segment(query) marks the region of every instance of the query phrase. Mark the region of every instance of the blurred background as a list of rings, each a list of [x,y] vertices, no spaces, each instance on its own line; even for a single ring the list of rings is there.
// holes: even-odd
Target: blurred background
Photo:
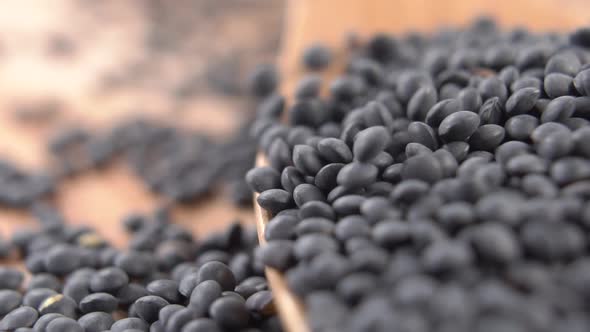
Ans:
[[[60,133],[72,128],[105,131],[122,120],[139,115],[143,118],[155,118],[160,122],[218,137],[227,137],[252,115],[255,103],[245,89],[249,74],[257,63],[275,61],[282,27],[284,4],[281,0],[132,0],[128,1],[110,0],[9,0],[0,2],[0,159],[10,161],[27,170],[51,169],[53,163],[47,152],[47,142]],[[97,225],[116,242],[123,243],[119,226],[112,226],[131,211],[147,212],[157,207],[162,199],[151,194],[129,168],[116,163],[98,172],[87,172],[65,180],[59,187],[56,202],[69,221]],[[208,197],[196,206],[177,208],[174,213],[196,230],[223,227],[224,223],[239,218],[244,222],[252,222],[250,207],[240,208],[223,199]],[[17,225],[32,224],[31,218],[20,210],[2,208],[0,231],[9,234]],[[194,222],[196,217],[207,222]]]
[[[176,117],[206,116],[216,124],[214,133],[219,134],[232,127],[219,116],[227,111],[240,111],[245,94],[244,85],[247,72],[257,63],[273,60],[278,46],[281,25],[283,1],[271,0],[180,0],[176,1],[156,0],[107,1],[75,0],[38,1],[34,0],[7,0],[0,4],[0,97],[4,116],[33,117],[32,113],[38,108],[55,108],[54,121],[82,121],[94,125],[101,125],[133,112],[151,113],[174,112]],[[10,151],[12,144],[2,147],[2,153],[14,153],[25,162],[35,164],[40,162],[41,153],[34,153],[32,146],[23,156],[21,151]],[[181,121],[198,126],[205,121]],[[211,129],[211,121],[205,128]]]

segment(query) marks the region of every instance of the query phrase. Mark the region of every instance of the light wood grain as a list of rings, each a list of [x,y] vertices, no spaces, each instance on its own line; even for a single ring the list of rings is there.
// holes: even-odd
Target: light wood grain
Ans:
[[[590,3],[582,0],[561,1],[557,0],[528,0],[524,1],[504,0],[444,0],[391,1],[385,0],[347,0],[343,1],[323,0],[289,0],[287,6],[287,10],[281,52],[278,61],[283,78],[281,90],[288,98],[292,97],[294,86],[303,73],[300,61],[300,55],[305,48],[313,43],[320,42],[332,48],[340,58],[343,54],[345,35],[352,32],[360,36],[365,37],[377,32],[401,33],[413,31],[429,32],[444,25],[460,26],[465,25],[479,15],[488,15],[494,17],[503,28],[521,26],[536,30],[570,31],[581,26],[590,26]],[[306,332],[310,329],[305,322],[305,312],[300,300],[290,292],[283,276],[272,269],[267,269],[266,273],[275,296],[281,317],[287,331],[292,332]],[[255,203],[256,218],[260,242],[264,243],[264,229],[269,220],[269,215]],[[342,61],[338,61],[328,72],[327,77],[338,71]],[[257,166],[266,165],[264,157],[260,154],[257,159]]]

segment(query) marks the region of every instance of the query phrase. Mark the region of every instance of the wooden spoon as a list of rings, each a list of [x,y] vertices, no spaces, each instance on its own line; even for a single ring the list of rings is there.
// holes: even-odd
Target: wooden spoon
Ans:
[[[300,63],[300,56],[305,48],[313,43],[320,42],[336,50],[337,58],[341,57],[346,34],[353,32],[361,37],[378,32],[398,33],[412,31],[431,31],[442,25],[463,26],[477,16],[484,14],[493,16],[502,27],[524,26],[533,30],[569,31],[585,25],[590,25],[590,3],[580,0],[530,0],[524,1],[502,0],[491,1],[485,0],[445,0],[394,1],[388,0],[349,0],[343,1],[321,0],[287,0],[282,46],[278,61],[282,79],[281,92],[291,100],[294,86],[303,73]],[[299,299],[290,291],[284,278],[281,273],[271,268],[267,268],[266,272],[285,329],[290,332],[306,332],[310,330],[306,323],[304,308]],[[255,202],[256,221],[260,243],[265,243],[264,230],[271,216]],[[326,77],[336,72],[343,61],[336,61],[335,65],[327,72]],[[256,166],[263,166],[267,164],[263,155],[259,154]]]

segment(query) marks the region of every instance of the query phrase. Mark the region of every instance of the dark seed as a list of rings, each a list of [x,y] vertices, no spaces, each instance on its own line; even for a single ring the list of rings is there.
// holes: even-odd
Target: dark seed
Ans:
[[[481,126],[477,129],[469,139],[469,143],[472,149],[475,150],[493,151],[496,147],[500,145],[504,139],[505,135],[505,131],[503,127],[493,124],[489,124]]]
[[[4,330],[8,331],[10,330],[14,330],[21,327],[30,327],[34,324],[37,319],[38,315],[37,311],[30,307],[24,306],[13,310],[5,316],[3,318],[0,322],[0,330]]]
[[[465,88],[458,94],[457,98],[461,103],[461,108],[464,110],[468,110],[473,112],[477,112],[482,105],[482,98],[477,89],[473,88]]]
[[[76,318],[77,316],[76,312],[78,307],[75,301],[68,297],[61,294],[58,294],[47,298],[43,300],[37,309],[41,315],[45,315],[49,313],[58,313],[67,317],[72,318]]]
[[[385,63],[392,60],[396,56],[398,52],[398,46],[396,40],[387,35],[379,34],[371,38],[371,39],[368,43],[367,48],[370,56],[376,60]]]
[[[278,73],[275,67],[270,65],[259,65],[255,70],[250,78],[250,88],[253,94],[260,97],[268,95],[273,92],[276,88],[279,80]]]
[[[573,83],[577,91],[581,94],[585,96],[590,96],[590,69],[586,69],[578,73],[575,77],[573,81]]]
[[[334,230],[335,225],[331,220],[322,218],[309,218],[303,220],[297,225],[295,230],[297,235],[300,236],[305,234],[316,233],[320,233],[331,234]]]
[[[564,96],[555,99],[551,101],[543,112],[541,116],[541,123],[553,122],[557,122],[562,121],[569,118],[574,114],[575,110],[575,105],[574,98],[570,96]]]
[[[547,62],[545,69],[545,75],[553,73],[560,73],[574,77],[578,72],[582,65],[581,65],[580,61],[576,55],[568,52],[569,53],[559,53],[551,57]]]
[[[368,128],[358,133],[354,140],[353,153],[355,159],[361,162],[366,162],[376,157],[389,143],[390,139],[390,135],[386,129],[386,128],[379,126]]]
[[[507,116],[514,116],[527,113],[532,110],[540,96],[540,92],[538,88],[526,87],[518,90],[514,92],[506,102],[505,108]]]
[[[290,207],[293,205],[293,199],[292,195],[288,192],[284,190],[278,189],[271,189],[263,192],[258,196],[257,201],[260,206],[274,215],[280,211]]]
[[[438,129],[438,133],[442,139],[448,142],[453,141],[465,141],[476,131],[480,123],[480,118],[475,113],[467,111],[459,111],[448,116],[442,121]]]
[[[325,196],[319,188],[311,184],[299,184],[295,189],[293,193],[293,197],[295,202],[298,207],[300,207],[306,203],[312,201],[324,201],[326,200]]]
[[[590,178],[590,161],[581,158],[575,157],[566,157],[558,160],[553,163],[550,169],[550,174],[552,179],[559,185],[563,185]]]
[[[356,162],[352,162],[352,163],[345,165],[340,171],[337,176],[337,183],[342,186],[352,189],[364,187],[374,182],[376,178],[378,173],[378,169],[375,165],[367,163]]]
[[[295,187],[300,184],[305,182],[304,175],[298,170],[294,166],[289,166],[284,168],[281,174],[281,184],[284,189],[289,192],[292,193]]]
[[[553,122],[548,122],[542,124],[535,129],[531,134],[531,138],[533,142],[537,143],[541,141],[541,139],[545,137],[554,132],[564,132],[568,133],[572,131],[564,125],[559,123]]]
[[[318,146],[318,151],[321,157],[326,160],[332,163],[348,163],[352,161],[352,153],[350,149],[345,142],[339,139],[335,138],[326,138],[319,141]]]
[[[345,241],[352,238],[360,237],[364,237],[366,238],[370,236],[371,231],[369,223],[363,218],[359,216],[349,216],[340,220],[336,225],[334,232],[336,237],[341,241]]]
[[[480,93],[483,100],[485,101],[489,99],[497,96],[502,103],[506,101],[508,93],[507,89],[503,81],[496,77],[490,77],[485,79],[479,84],[478,89]]]
[[[118,304],[118,300],[113,296],[107,293],[94,293],[85,297],[80,301],[79,306],[80,310],[84,313],[94,312],[98,311],[110,313],[116,310]]]
[[[175,313],[185,308],[184,306],[177,304],[171,304],[166,306],[161,309],[160,310],[158,314],[158,322],[159,322],[165,326],[168,322],[171,316]]]
[[[38,288],[27,291],[22,300],[24,306],[29,306],[34,308],[38,308],[41,303],[47,298],[58,294],[57,292],[51,289]]]
[[[439,163],[437,159],[431,155],[425,154],[421,154],[410,158],[405,161],[404,164],[401,175],[404,180],[410,179],[414,179],[421,180],[428,183],[434,183],[442,178],[442,171]]]
[[[216,321],[221,327],[233,330],[238,330],[247,326],[250,319],[245,303],[234,298],[230,297],[221,297],[213,302],[209,310],[209,313],[212,319]]]
[[[146,286],[146,290],[152,295],[158,296],[163,298],[170,303],[179,303],[181,300],[181,294],[178,292],[179,284],[178,282],[173,280],[160,279],[153,281]]]
[[[469,247],[461,243],[456,243],[445,241],[438,241],[426,248],[423,254],[422,260],[427,270],[433,272],[442,273],[464,268],[472,262],[473,258],[473,254]]]
[[[219,283],[223,290],[233,290],[236,285],[236,281],[234,276],[232,272],[227,265],[220,262],[213,261],[205,264],[199,269],[198,274],[200,283],[206,280],[213,280]]]
[[[46,273],[41,273],[33,276],[27,285],[27,289],[43,288],[47,288],[52,289],[56,291],[60,291],[62,286],[60,281],[53,275]]]
[[[298,100],[290,107],[289,112],[289,120],[292,125],[298,125],[309,126],[315,128],[321,125],[325,120],[326,113],[324,109],[324,104],[318,99],[313,99],[304,99]]]
[[[536,148],[538,155],[547,159],[554,159],[566,156],[570,153],[574,146],[573,138],[571,133],[560,131],[550,133],[550,134],[542,139],[538,144]]]
[[[254,294],[247,299],[246,304],[246,308],[251,312],[259,315],[266,316],[270,316],[276,314],[276,309],[275,307],[273,294],[269,291],[262,291]]]
[[[65,317],[58,317],[50,322],[47,326],[46,329],[47,332],[85,332],[81,325],[75,320],[71,318]]]
[[[403,222],[399,221],[382,221],[375,225],[372,232],[372,237],[375,242],[379,245],[383,247],[388,249],[392,249],[404,243],[409,240],[410,236],[409,229],[408,225]]]
[[[497,263],[506,264],[514,261],[520,257],[520,248],[516,237],[512,231],[507,227],[500,224],[493,224],[489,223],[478,226],[471,230],[471,241],[478,255],[487,260],[490,260]]]
[[[296,217],[279,215],[272,218],[269,222],[265,228],[265,238],[267,241],[283,239],[288,239],[292,238],[295,234],[295,228],[299,221]],[[313,202],[307,203],[312,204]]]
[[[438,147],[438,143],[436,135],[434,130],[428,125],[424,123],[420,122],[412,122],[408,127],[408,132],[413,143],[414,142],[419,143],[425,146],[431,150],[436,150]]]
[[[352,195],[344,195],[334,200],[332,206],[337,214],[342,216],[354,214],[358,214],[360,211],[360,205],[366,200],[363,196],[351,194]]]
[[[444,119],[445,118],[452,113],[460,111],[462,106],[461,101],[457,99],[446,99],[440,101],[431,107],[428,111],[425,118],[425,123],[434,128],[437,128]]]
[[[532,88],[540,91],[543,87],[543,82],[538,78],[528,76],[530,77],[522,77],[513,82],[510,87],[512,92],[515,93],[520,90],[523,89],[528,88]]]
[[[457,161],[452,153],[444,149],[439,149],[432,154],[438,161],[442,171],[444,177],[450,177],[455,175],[458,165]],[[455,142],[458,143],[465,143],[463,142]]]
[[[39,317],[36,321],[33,326],[34,331],[46,331],[47,326],[48,326],[51,321],[57,318],[64,317],[63,315],[56,313],[51,313]]]
[[[523,141],[527,141],[530,137],[532,133],[539,124],[539,119],[531,115],[525,114],[521,114],[512,117],[507,120],[505,124],[505,129],[509,137],[513,139]]]
[[[307,234],[298,238],[294,245],[293,249],[293,253],[297,259],[302,260],[309,260],[314,257],[322,253],[329,252],[334,252],[338,251],[338,245],[336,241],[331,237],[323,234],[316,233],[312,234]]]
[[[504,110],[503,105],[497,97],[487,99],[478,111],[482,124],[500,124],[504,116]]]
[[[587,127],[581,128],[573,132],[572,137],[574,144],[574,148],[577,153],[582,156],[586,158],[590,158],[590,144],[586,144],[590,139],[590,129]]]
[[[521,154],[510,159],[507,164],[505,169],[511,174],[520,175],[524,175],[532,173],[545,173],[548,167],[546,161],[533,154]]]
[[[63,294],[71,298],[78,303],[86,296],[90,293],[90,282],[86,280],[82,279],[68,279],[64,285]]]
[[[251,170],[246,174],[246,179],[251,189],[259,193],[271,189],[275,189],[280,188],[281,183],[280,178],[281,174],[274,169],[270,167],[259,167]]]
[[[344,167],[344,164],[337,163],[333,163],[325,166],[317,173],[314,179],[314,182],[317,187],[318,188],[325,191],[328,191],[332,189],[337,186],[337,176],[342,168]]]
[[[497,148],[495,153],[496,157],[496,160],[505,165],[514,157],[519,155],[529,153],[530,149],[529,145],[523,142],[515,141],[510,141],[501,145]]]
[[[137,330],[145,332],[148,332],[149,326],[145,321],[139,318],[135,317],[129,317],[131,318],[126,318],[116,321],[110,328],[111,332],[123,332],[126,330]]]
[[[561,96],[565,96],[569,94],[573,87],[573,78],[568,75],[560,73],[551,73],[544,78],[544,89],[547,95],[551,98],[556,98]]]
[[[92,278],[90,282],[90,289],[94,292],[114,292],[124,286],[129,282],[129,278],[127,274],[122,269],[115,267],[110,267],[98,271]]]
[[[328,48],[323,45],[319,44],[314,44],[305,49],[302,57],[303,63],[306,68],[313,70],[319,70],[323,69],[328,66],[331,60],[332,56],[331,52]]]
[[[295,89],[295,97],[299,99],[311,98],[315,98],[319,95],[322,82],[321,77],[315,74],[310,74],[299,80]],[[284,99],[285,98],[281,97],[283,101],[283,106],[280,108],[284,107]]]
[[[271,241],[264,245],[258,248],[256,254],[265,265],[276,269],[280,271],[285,271],[293,262],[293,242],[286,240],[274,240],[276,241]]]
[[[293,162],[296,168],[305,174],[310,175],[314,175],[322,168],[323,164],[316,150],[310,146],[304,145],[296,145],[293,150]]]
[[[134,302],[134,307],[138,316],[145,321],[149,323],[152,323],[158,320],[158,314],[161,309],[169,304],[166,300],[158,296],[149,295],[140,298]]]
[[[0,267],[0,289],[11,289],[16,290],[20,287],[24,277],[23,273],[13,268],[7,267]]]
[[[103,312],[92,312],[85,315],[81,316],[78,320],[79,325],[83,328],[84,332],[99,332],[104,331],[110,329],[114,322],[113,318],[110,314]]]
[[[407,115],[410,120],[419,121],[424,121],[430,109],[434,106],[437,101],[437,94],[436,90],[432,87],[428,86],[424,86],[417,90],[413,95],[409,101],[407,108]]]
[[[19,292],[12,290],[0,290],[0,316],[4,316],[16,308],[20,305],[23,299],[23,298]]]
[[[182,332],[221,332],[219,326],[214,320],[207,318],[199,318],[191,321],[182,328]]]
[[[189,306],[202,315],[204,315],[208,312],[209,308],[213,302],[217,299],[222,296],[222,289],[220,285],[216,281],[212,280],[206,280],[197,285],[191,294],[189,302]]]

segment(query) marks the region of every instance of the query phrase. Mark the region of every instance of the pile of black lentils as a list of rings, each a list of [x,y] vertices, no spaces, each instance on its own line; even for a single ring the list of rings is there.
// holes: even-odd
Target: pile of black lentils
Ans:
[[[254,259],[254,250],[258,243],[255,228],[243,228],[239,223],[233,223],[225,230],[197,241],[189,231],[173,223],[166,209],[159,209],[153,216],[131,215],[122,222],[131,239],[128,250],[116,250],[90,228],[67,226],[59,213],[46,204],[36,203],[33,209],[42,226],[39,231],[21,230],[14,234],[11,242],[1,241],[1,256],[7,256],[13,246],[24,258],[24,263],[31,276],[23,286],[24,275],[18,269],[0,266],[0,331],[79,332],[148,332],[282,331],[275,309],[273,299],[263,272],[264,266]]]
[[[480,19],[465,30],[444,30],[431,35],[412,34],[402,38],[379,34],[353,48],[344,74],[328,83],[329,94],[320,91],[321,79],[313,72],[298,84],[291,105],[278,95],[269,95],[253,131],[269,163],[249,172],[246,180],[259,195],[256,201],[273,216],[264,232],[267,243],[256,252],[264,263],[283,272],[292,291],[303,299],[312,331],[487,332],[590,332],[590,27],[567,34],[548,33],[536,34],[523,29],[501,32],[490,19]],[[328,65],[331,52],[320,45],[307,51],[303,61],[316,71]],[[286,112],[287,125],[278,120]]]

